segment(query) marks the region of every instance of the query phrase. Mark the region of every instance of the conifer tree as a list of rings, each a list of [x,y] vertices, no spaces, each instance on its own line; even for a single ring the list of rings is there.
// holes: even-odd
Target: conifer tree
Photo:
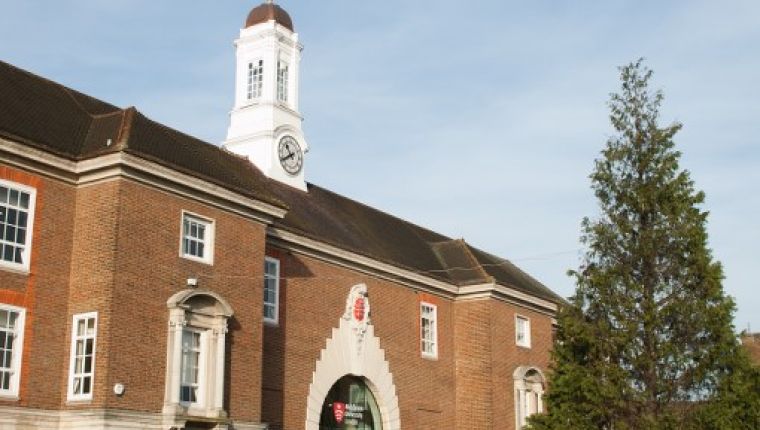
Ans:
[[[578,287],[568,306],[561,310],[547,397],[548,413],[531,419],[532,429],[731,429],[758,428],[760,379],[738,344],[732,325],[734,302],[722,291],[722,265],[714,260],[708,247],[703,192],[696,190],[688,171],[679,168],[680,152],[675,149],[673,140],[682,124],[659,126],[659,111],[664,95],[649,88],[652,73],[640,60],[620,68],[621,91],[610,96],[610,117],[615,133],[607,142],[590,177],[600,210],[599,217],[583,219],[581,241],[587,249],[579,270],[570,272]]]

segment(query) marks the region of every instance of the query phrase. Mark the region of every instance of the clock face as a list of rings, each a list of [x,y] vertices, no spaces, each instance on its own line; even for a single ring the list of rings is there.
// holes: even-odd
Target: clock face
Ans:
[[[282,166],[286,172],[292,175],[299,173],[303,165],[303,153],[296,139],[290,136],[284,136],[279,140],[278,153],[279,159]]]

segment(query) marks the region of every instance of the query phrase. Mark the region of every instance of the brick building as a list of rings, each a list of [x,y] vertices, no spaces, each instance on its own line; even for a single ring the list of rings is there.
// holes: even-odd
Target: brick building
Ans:
[[[519,429],[526,416],[541,409],[555,313],[562,299],[507,261],[304,181],[306,143],[298,109],[300,44],[289,15],[280,7],[267,2],[251,11],[237,41],[236,95],[227,139],[221,149],[146,118],[133,108],[119,108],[0,61],[0,429],[224,429]]]

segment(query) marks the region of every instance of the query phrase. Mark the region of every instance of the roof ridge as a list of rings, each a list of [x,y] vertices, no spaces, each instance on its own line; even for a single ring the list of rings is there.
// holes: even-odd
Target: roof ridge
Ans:
[[[72,91],[76,91],[60,84],[55,83],[67,94],[67,95],[76,105],[81,111],[92,118],[93,116],[82,104],[71,92]]]
[[[470,250],[469,246],[463,238],[457,239],[450,239],[443,241],[427,242],[434,254],[441,264],[441,266],[446,273],[458,272],[464,272],[477,271],[480,279],[492,282],[495,282],[495,279],[487,273],[482,265]],[[469,264],[466,263],[460,266],[451,264],[444,255],[441,248],[447,246],[455,246],[461,254],[469,261]],[[471,280],[476,278],[472,277]]]
[[[111,116],[119,115],[123,114],[123,113],[125,109],[119,109],[114,111],[100,114],[91,114],[92,118],[95,119],[100,119]]]
[[[122,110],[122,120],[116,139],[117,149],[122,150],[128,147],[129,140],[134,122],[135,115],[140,114],[134,106],[130,106],[127,108]]]
[[[488,273],[480,262],[474,254],[470,246],[464,239],[465,238],[455,239],[461,243],[467,255],[474,264],[473,268],[479,271],[483,278],[489,280],[493,283],[496,283],[496,279]]]

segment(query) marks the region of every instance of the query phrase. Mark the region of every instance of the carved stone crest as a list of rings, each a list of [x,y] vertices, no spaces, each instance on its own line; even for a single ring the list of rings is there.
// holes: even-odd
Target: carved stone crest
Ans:
[[[357,338],[357,343],[361,343],[368,326],[371,322],[370,303],[367,292],[367,288],[365,284],[359,284],[352,287],[346,301],[346,308],[342,318],[348,322]]]

